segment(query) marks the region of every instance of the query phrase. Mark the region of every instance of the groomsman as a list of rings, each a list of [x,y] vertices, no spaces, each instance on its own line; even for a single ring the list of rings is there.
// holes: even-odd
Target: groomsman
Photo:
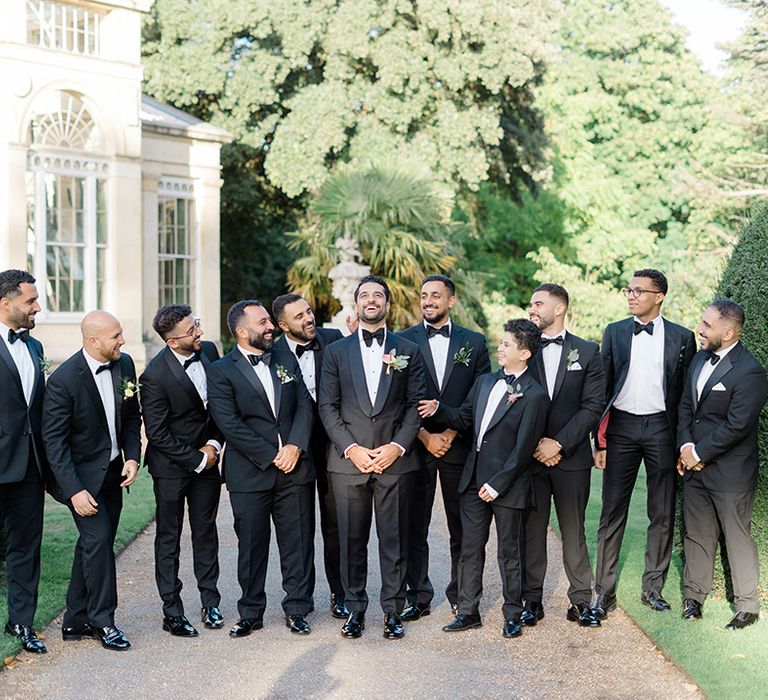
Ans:
[[[473,442],[459,484],[462,525],[462,540],[458,571],[459,605],[455,621],[442,628],[447,632],[458,632],[481,626],[482,622],[479,612],[486,549],[491,521],[496,520],[498,560],[502,580],[504,624],[501,631],[505,638],[519,637],[522,631],[520,617],[523,608],[522,589],[523,522],[525,509],[530,501],[531,479],[530,471],[534,451],[544,433],[549,401],[546,393],[528,370],[528,363],[540,349],[540,330],[528,319],[515,319],[504,324],[504,333],[498,345],[499,372],[479,376],[463,405],[458,410],[435,400],[420,402],[421,417],[432,416],[459,430],[473,429]]]
[[[356,639],[362,635],[368,600],[366,589],[368,553],[367,549],[373,511],[375,507],[381,574],[381,606],[385,614],[384,637],[391,639],[403,638],[404,630],[400,616],[404,607],[407,558],[407,540],[413,483],[420,464],[413,446],[420,423],[416,405],[425,393],[422,362],[418,346],[386,330],[385,322],[390,306],[390,292],[385,279],[371,275],[363,278],[354,293],[359,326],[357,332],[329,346],[325,352],[319,396],[319,413],[332,443],[328,460],[328,470],[337,507],[341,548],[341,577],[350,614],[342,629],[343,636]]]
[[[564,569],[569,582],[568,596],[571,604],[566,613],[567,619],[588,627],[600,626],[591,609],[591,570],[584,529],[585,511],[589,497],[592,462],[590,434],[597,426],[604,406],[605,378],[598,344],[580,338],[565,330],[564,324],[569,305],[567,290],[558,284],[542,284],[534,290],[529,307],[529,318],[542,331],[541,348],[529,364],[532,375],[548,393],[551,404],[544,437],[540,440],[534,453],[532,476],[535,506],[527,511],[525,521],[524,593],[525,605],[521,618],[522,623],[533,627],[544,615],[542,596],[547,564],[547,532],[553,499],[562,536]]]
[[[174,636],[193,637],[197,632],[185,615],[181,597],[182,583],[178,577],[181,533],[183,528],[185,504],[189,511],[194,570],[201,598],[201,620],[207,628],[217,629],[223,626],[223,618],[219,610],[221,596],[217,587],[219,573],[217,528],[216,521],[221,489],[218,461],[224,439],[211,417],[208,408],[207,375],[211,363],[220,357],[214,342],[201,340],[203,331],[189,306],[173,304],[160,308],[153,319],[153,327],[167,345],[149,364],[140,378],[140,398],[148,443],[145,459],[153,479],[156,504],[155,576],[164,611],[163,628]]]
[[[330,603],[332,616],[339,619],[347,619],[349,612],[344,602],[344,591],[341,581],[338,521],[333,493],[330,488],[327,470],[327,455],[329,440],[317,412],[318,386],[322,375],[321,370],[324,351],[329,344],[343,338],[341,331],[336,329],[317,328],[313,311],[307,302],[300,295],[291,293],[279,296],[273,302],[272,313],[283,333],[275,343],[275,348],[292,352],[296,358],[312,402],[314,416],[310,448],[316,471],[325,572],[331,594]]]
[[[119,349],[124,345],[122,326],[115,317],[105,311],[91,311],[81,322],[83,347],[62,364],[51,376],[46,387],[43,417],[43,438],[50,466],[73,515],[79,535],[76,545],[62,628],[64,641],[98,637],[105,648],[112,650],[127,650],[130,644],[122,631],[115,626],[114,615],[118,603],[114,543],[122,506],[122,489],[130,486],[136,478],[141,452],[141,422],[136,375],[133,360]]]
[[[308,449],[312,426],[312,403],[293,353],[273,348],[273,326],[267,309],[257,299],[236,302],[228,311],[227,324],[237,344],[230,353],[213,364],[209,371],[208,394],[211,413],[226,441],[222,471],[229,491],[238,543],[238,578],[242,592],[238,605],[240,619],[229,632],[231,637],[244,637],[263,627],[263,615],[266,605],[265,583],[270,543],[270,518],[274,522],[279,550],[285,595],[282,602],[287,627],[295,634],[310,634],[311,628],[305,617],[313,610],[314,568],[314,467]]]
[[[757,547],[751,533],[752,515],[759,467],[758,444],[758,423],[761,410],[768,396],[768,385],[764,369],[739,341],[744,323],[744,311],[736,302],[716,300],[704,313],[697,329],[702,349],[694,358],[681,403],[677,442],[680,447],[678,470],[684,476],[685,560],[684,584],[685,598],[684,619],[695,620],[702,618],[702,606],[711,588],[716,550],[721,529],[724,536],[731,572],[736,614],[725,628],[731,630],[741,629],[757,622],[760,604],[758,589],[759,568]]]
[[[598,531],[595,614],[601,620],[616,606],[616,586],[618,562],[631,497],[641,461],[645,464],[647,487],[647,506],[649,521],[641,598],[642,602],[657,611],[667,611],[671,607],[661,595],[670,562],[674,526],[677,411],[687,370],[695,350],[694,333],[661,317],[661,307],[668,289],[667,278],[659,270],[643,269],[635,272],[625,293],[631,317],[608,325],[604,334],[601,353],[606,373],[607,404],[596,437],[595,466],[603,470],[602,509]]]
[[[451,558],[451,578],[445,593],[454,612],[458,603],[457,569],[461,542],[461,526],[458,485],[464,463],[471,446],[471,435],[440,426],[428,419],[423,422],[418,434],[422,468],[416,472],[411,519],[406,596],[407,605],[402,614],[403,621],[413,621],[430,614],[434,590],[428,574],[429,557],[428,536],[438,473],[448,526]],[[426,399],[437,399],[451,407],[458,407],[463,403],[478,376],[490,372],[490,360],[484,335],[454,324],[449,314],[457,301],[454,281],[444,275],[429,275],[422,283],[420,301],[423,321],[399,334],[419,346],[424,361],[425,373]]]
[[[41,440],[41,425],[45,384],[43,346],[28,333],[35,327],[35,316],[40,310],[34,277],[25,271],[11,269],[0,272],[0,414],[0,503],[6,554],[6,577],[8,589],[8,620],[4,632],[18,638],[27,652],[46,653],[47,649],[42,640],[38,639],[33,627],[37,604],[40,573],[40,548],[43,524],[45,454]]]

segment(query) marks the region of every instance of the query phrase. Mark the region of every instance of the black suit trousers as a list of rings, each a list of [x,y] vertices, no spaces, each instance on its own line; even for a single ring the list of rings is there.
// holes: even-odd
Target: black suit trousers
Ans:
[[[564,569],[569,582],[568,597],[572,604],[590,603],[592,586],[590,563],[584,528],[585,513],[590,491],[591,469],[563,470],[557,466],[545,468],[532,478],[536,506],[525,513],[524,599],[529,602],[541,602],[547,565],[547,536],[552,500],[554,503],[562,540]]]
[[[759,574],[758,553],[756,544],[751,532],[751,524],[755,493],[754,489],[736,493],[708,490],[696,476],[685,481],[683,490],[685,527],[684,545],[685,563],[684,581],[685,597],[703,603],[711,590],[716,552],[721,528],[723,533],[731,571],[736,612],[759,613],[760,600],[757,588]]]
[[[209,478],[202,474],[189,473],[178,478],[154,477],[154,490],[156,501],[155,574],[159,594],[163,602],[164,615],[175,616],[185,614],[181,597],[182,583],[178,577],[181,533],[183,528],[185,505],[188,506],[194,571],[203,607],[219,606],[221,597],[217,588],[219,573],[218,548],[218,537],[216,519],[220,499],[221,485],[219,478]]]
[[[32,449],[31,448],[25,478],[19,482],[0,484],[0,512],[3,524],[6,553],[6,571],[8,590],[8,616],[11,623],[32,626],[36,610],[40,575],[40,548],[43,528],[44,490]]]
[[[596,593],[610,596],[615,595],[620,549],[627,520],[630,501],[641,462],[645,464],[647,487],[647,512],[649,521],[645,559],[645,569],[642,580],[642,591],[662,592],[670,562],[674,528],[675,495],[678,476],[675,468],[676,451],[666,414],[662,413],[644,416],[639,416],[612,409],[607,435],[607,462],[603,477],[602,508],[598,532],[596,579]]]
[[[316,479],[320,517],[320,524],[323,543],[323,554],[326,577],[330,591],[341,601],[344,597],[344,588],[341,580],[340,563],[340,549],[338,519],[334,495],[327,470],[316,463]]]

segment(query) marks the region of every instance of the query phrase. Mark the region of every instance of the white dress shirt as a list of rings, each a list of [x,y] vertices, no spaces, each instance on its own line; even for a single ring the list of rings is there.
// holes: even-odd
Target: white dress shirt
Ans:
[[[626,379],[613,405],[616,409],[637,415],[648,415],[666,411],[664,381],[664,325],[662,317],[658,316],[652,322],[654,326],[653,336],[644,331],[632,335],[630,361]],[[635,318],[635,322],[641,322]]]
[[[27,343],[17,340],[11,345],[8,341],[8,336],[11,328],[0,322],[0,334],[16,366],[21,381],[24,397],[28,406],[31,402],[35,378],[35,367],[33,359]]]
[[[551,343],[541,350],[547,388],[550,399],[553,397],[557,374],[561,360],[563,349],[563,345],[555,343]],[[542,339],[547,338],[552,338],[565,337],[565,329],[553,336],[542,335]]]
[[[273,415],[277,419],[275,397],[275,391],[273,379],[269,366],[263,362],[259,362],[251,367],[264,389]],[[250,365],[249,355],[253,354],[238,345],[238,348]],[[283,446],[282,439],[278,430],[278,445],[280,449]]]
[[[442,387],[447,365],[450,337],[445,337],[439,334],[435,334],[428,341],[436,373],[438,389],[442,391]],[[449,334],[452,329],[450,320],[445,325],[449,330]],[[424,321],[425,329],[431,325]]]
[[[110,462],[114,460],[118,457],[120,453],[117,441],[116,428],[116,408],[115,404],[116,396],[115,388],[113,383],[111,370],[106,370],[96,374],[97,370],[106,363],[101,362],[90,355],[83,348],[82,352],[93,377],[100,396],[107,420],[111,444]]]
[[[365,374],[367,388],[371,406],[375,406],[383,365],[383,357],[387,341],[387,332],[385,327],[384,331],[384,342],[380,346],[376,340],[373,340],[370,347],[366,345],[363,339],[363,328],[358,329],[358,337]]]
[[[315,351],[306,351],[299,357],[297,353],[297,348],[300,344],[286,336],[286,341],[289,348],[296,357],[300,368],[305,385],[313,400],[317,403],[317,378],[315,356]]]

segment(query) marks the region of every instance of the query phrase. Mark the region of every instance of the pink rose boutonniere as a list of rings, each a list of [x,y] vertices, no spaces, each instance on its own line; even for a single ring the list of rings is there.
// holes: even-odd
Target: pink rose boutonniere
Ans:
[[[394,347],[387,353],[383,354],[382,360],[386,367],[386,374],[390,374],[390,370],[401,371],[408,366],[408,362],[411,356],[403,355],[397,355]]]
[[[520,383],[517,383],[514,388],[509,384],[506,389],[507,393],[507,403],[513,404],[520,398],[524,396]]]

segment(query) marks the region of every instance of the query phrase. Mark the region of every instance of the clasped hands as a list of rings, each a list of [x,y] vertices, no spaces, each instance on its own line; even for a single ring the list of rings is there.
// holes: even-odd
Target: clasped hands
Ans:
[[[556,466],[562,459],[561,447],[554,438],[543,437],[540,440],[534,452],[534,458],[548,467]]]
[[[203,470],[204,471],[209,469],[216,465],[219,456],[215,448],[211,445],[207,444],[200,448],[199,447],[199,452],[203,453],[207,458],[207,460]]]
[[[448,429],[440,433],[431,433],[423,428],[418,433],[419,439],[430,454],[436,458],[441,458],[448,452],[452,445],[453,441],[457,434],[456,430]]]
[[[704,463],[698,460],[693,453],[693,444],[687,444],[682,449],[676,465],[678,473],[682,476],[686,470],[693,471],[699,471],[704,468]]]
[[[373,449],[357,445],[349,448],[347,456],[361,473],[372,473],[381,474],[395,462],[401,455],[401,451],[399,447],[393,443],[389,443]]]
[[[284,444],[279,450],[272,463],[281,471],[287,474],[293,471],[297,463],[301,453],[301,449],[297,446],[290,444]]]

